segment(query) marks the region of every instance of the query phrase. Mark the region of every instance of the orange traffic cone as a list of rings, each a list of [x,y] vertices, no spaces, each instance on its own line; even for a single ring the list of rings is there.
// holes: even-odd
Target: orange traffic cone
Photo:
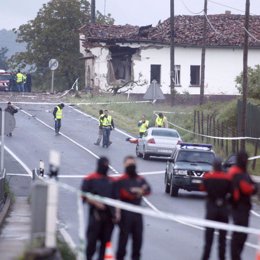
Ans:
[[[115,259],[114,255],[111,241],[110,241],[106,243],[106,247],[105,252],[104,260],[115,260]]]

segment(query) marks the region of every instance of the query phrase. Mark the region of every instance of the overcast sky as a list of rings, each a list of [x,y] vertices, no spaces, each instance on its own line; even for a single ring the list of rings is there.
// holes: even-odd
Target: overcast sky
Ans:
[[[159,20],[163,20],[169,17],[169,12],[170,0],[96,0],[96,8],[102,13],[111,13],[114,19],[116,24],[146,25],[151,24],[156,25]],[[17,28],[21,25],[27,23],[27,21],[34,19],[37,15],[37,13],[44,3],[48,3],[48,0],[0,0],[0,29],[8,29]],[[208,14],[224,13],[226,9],[229,10],[233,13],[243,14],[244,12],[246,0],[208,0]],[[202,11],[204,4],[204,0],[175,0],[175,14],[182,14],[193,15]],[[251,4],[251,13],[254,14],[260,15],[260,0],[250,0]]]

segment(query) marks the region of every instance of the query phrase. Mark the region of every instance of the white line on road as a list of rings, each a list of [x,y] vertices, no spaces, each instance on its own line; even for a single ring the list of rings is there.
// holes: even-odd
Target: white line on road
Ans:
[[[62,133],[60,134],[69,140],[83,149],[87,151],[94,156],[94,157],[99,158],[99,157],[89,150],[69,137]],[[30,114],[23,110],[21,110],[21,111],[30,116],[34,118],[38,121],[45,125],[47,127],[53,130],[55,129],[38,118]],[[152,204],[147,198],[143,198],[147,205],[155,211],[159,213],[160,211],[157,207]],[[202,227],[176,220],[176,222],[178,222],[181,224],[195,228],[201,230],[205,230]],[[70,107],[74,110],[84,115],[89,118],[94,118],[92,119],[97,120],[96,118],[92,117],[81,111],[72,107]],[[246,243],[247,246],[254,248],[258,248],[257,245],[252,244],[250,243]],[[132,136],[127,134],[120,130],[117,131],[120,132],[125,135],[129,137],[133,137]],[[119,174],[119,172],[118,172],[113,168],[115,173]]]
[[[101,158],[100,157],[90,150],[82,145],[65,134],[61,132],[60,131],[60,135],[61,135],[76,145],[90,154],[97,159]],[[49,125],[37,117],[32,115],[24,110],[22,108],[21,110],[22,112],[38,121],[39,122],[44,125],[48,128],[54,131],[54,128]],[[109,167],[111,170],[117,174],[119,174],[119,173],[115,168],[110,165]]]
[[[251,210],[251,212],[254,216],[259,217],[260,217],[260,214],[253,210]]]
[[[160,211],[157,207],[150,202],[147,198],[143,197],[144,202],[152,209],[157,212],[159,213]],[[177,222],[184,225],[200,230],[206,230],[202,227],[198,226],[192,224],[186,223],[182,221],[175,221]],[[89,118],[91,118],[96,121],[98,121],[98,119],[84,112],[80,111],[80,110],[73,107],[71,107],[72,109],[81,114]],[[164,171],[157,171],[159,172],[155,172],[139,173],[141,175],[160,174],[164,173]],[[126,133],[125,132],[118,129],[115,130],[126,136],[131,138],[135,138],[134,137]],[[258,248],[257,245],[256,245],[246,242],[246,245],[253,248]],[[230,237],[229,238],[230,240]]]

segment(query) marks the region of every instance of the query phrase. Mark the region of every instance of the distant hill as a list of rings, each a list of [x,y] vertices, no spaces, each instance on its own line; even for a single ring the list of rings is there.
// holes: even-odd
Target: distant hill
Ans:
[[[6,53],[7,58],[9,58],[17,52],[20,52],[25,51],[25,44],[19,43],[16,42],[16,34],[11,30],[2,29],[1,31],[0,29],[0,48],[5,47],[8,49],[7,55]]]

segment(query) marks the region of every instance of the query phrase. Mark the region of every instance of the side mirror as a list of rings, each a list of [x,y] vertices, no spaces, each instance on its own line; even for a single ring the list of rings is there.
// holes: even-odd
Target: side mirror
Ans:
[[[168,162],[174,163],[175,162],[174,158],[170,158],[169,157]]]

